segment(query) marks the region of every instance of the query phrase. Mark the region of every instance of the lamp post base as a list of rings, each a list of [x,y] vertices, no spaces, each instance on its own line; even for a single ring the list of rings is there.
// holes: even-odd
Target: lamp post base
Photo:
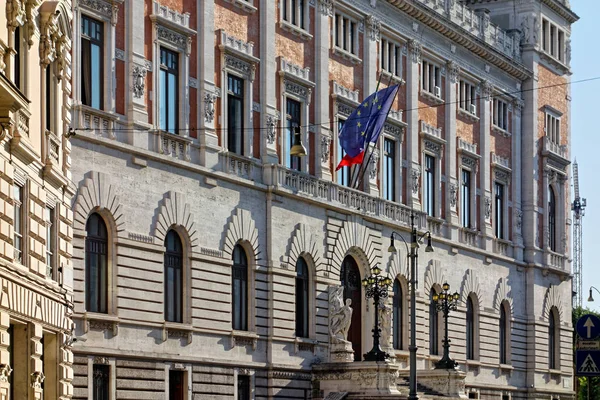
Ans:
[[[458,365],[458,363],[448,357],[443,357],[441,360],[436,363],[435,364],[435,369],[456,369]]]
[[[374,347],[372,350],[365,354],[364,355],[364,361],[368,361],[383,362],[388,360],[391,356],[386,352],[382,350],[378,347]]]

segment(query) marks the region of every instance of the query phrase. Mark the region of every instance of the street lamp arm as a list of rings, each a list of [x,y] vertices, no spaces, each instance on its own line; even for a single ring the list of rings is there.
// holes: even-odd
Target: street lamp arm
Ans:
[[[592,302],[594,301],[593,297],[592,290],[593,289],[600,294],[600,290],[599,290],[595,287],[594,286],[590,286],[589,293],[588,302]]]
[[[402,235],[399,232],[393,231],[391,233],[391,238],[392,240],[395,236],[396,237],[402,240],[402,241],[405,245],[407,250],[407,253],[409,253],[409,245]]]

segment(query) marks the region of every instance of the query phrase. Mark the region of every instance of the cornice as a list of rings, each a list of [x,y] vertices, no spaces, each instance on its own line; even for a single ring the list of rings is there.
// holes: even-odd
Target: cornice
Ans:
[[[479,38],[473,35],[460,26],[417,2],[408,2],[404,0],[385,0],[390,4],[406,14],[458,44],[490,63],[505,71],[520,80],[525,80],[533,76],[532,72],[522,64],[516,60],[511,58],[489,45]]]
[[[550,8],[562,17],[569,23],[571,24],[579,20],[580,17],[564,4],[557,0],[542,0],[542,3]]]

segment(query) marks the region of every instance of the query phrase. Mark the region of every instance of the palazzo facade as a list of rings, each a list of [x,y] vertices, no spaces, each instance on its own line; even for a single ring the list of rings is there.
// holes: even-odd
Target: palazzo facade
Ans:
[[[420,232],[431,231],[435,253],[420,251],[416,286],[418,369],[429,369],[441,358],[442,321],[430,302],[445,282],[460,295],[458,310],[450,316],[451,354],[465,373],[469,399],[573,399],[569,193],[570,155],[570,26],[578,19],[565,0],[506,1],[400,0],[81,0],[74,2],[71,167],[77,192],[73,200],[73,273],[75,329],[73,399],[311,399],[322,395],[310,367],[329,360],[329,286],[342,284],[354,310],[349,336],[358,361],[372,345],[373,305],[366,302],[360,282],[376,264],[394,280],[389,303],[393,309],[388,349],[402,368],[408,369],[409,315],[407,250],[398,240],[396,253],[387,252],[393,230],[408,238],[411,212]],[[337,137],[342,124],[369,94],[392,83],[401,86],[359,189],[350,188],[351,173],[334,169],[343,155]],[[296,127],[307,150],[306,158],[290,155]]]
[[[69,399],[72,395],[72,336],[74,325],[71,317],[73,309],[72,220],[71,202],[76,189],[70,180],[71,148],[68,138],[71,124],[71,65],[72,1],[6,0],[0,8],[0,307],[0,399]]]

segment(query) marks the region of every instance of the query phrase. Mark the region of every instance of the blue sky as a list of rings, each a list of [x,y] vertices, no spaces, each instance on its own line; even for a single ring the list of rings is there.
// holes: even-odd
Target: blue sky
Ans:
[[[600,290],[600,261],[596,259],[595,252],[600,244],[595,242],[600,236],[600,188],[595,180],[600,172],[600,128],[597,117],[599,116],[598,104],[600,88],[600,80],[582,83],[573,83],[571,88],[572,102],[571,117],[572,121],[571,132],[573,145],[571,156],[577,159],[579,170],[579,177],[580,195],[588,200],[583,223],[583,306],[600,312],[600,294],[594,291],[595,302],[591,303],[586,302],[591,284]],[[600,15],[600,9],[598,0],[571,0],[571,6],[581,19],[572,26],[572,82],[600,76],[600,31],[599,27]]]

